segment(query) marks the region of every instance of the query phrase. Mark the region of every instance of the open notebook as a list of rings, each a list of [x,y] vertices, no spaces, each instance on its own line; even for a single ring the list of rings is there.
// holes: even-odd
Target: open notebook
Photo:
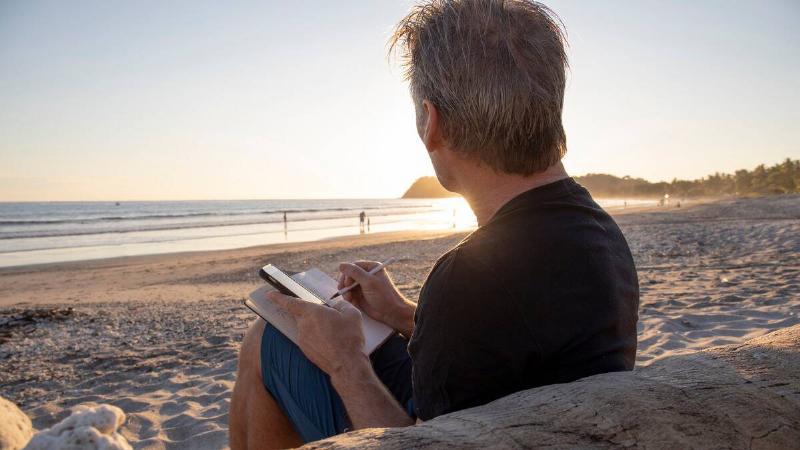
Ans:
[[[322,305],[329,305],[330,299],[337,291],[337,282],[319,269],[314,268],[290,276],[271,265],[267,265],[262,270],[261,275],[269,278],[268,282],[280,285],[289,292],[283,292],[295,296],[303,300]],[[266,299],[266,292],[276,288],[268,284],[261,287],[250,294],[250,299],[244,302],[248,307],[265,320],[274,326],[293,342],[297,343],[298,331],[294,318],[285,311]],[[362,313],[362,329],[365,339],[364,353],[369,355],[393,334],[393,330],[386,325],[373,319]]]

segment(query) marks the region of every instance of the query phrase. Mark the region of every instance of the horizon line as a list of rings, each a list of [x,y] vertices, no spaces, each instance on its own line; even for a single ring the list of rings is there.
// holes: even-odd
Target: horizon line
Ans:
[[[277,200],[291,201],[294,200],[386,200],[403,199],[403,193],[399,196],[395,197],[311,197],[289,198],[188,198],[146,199],[119,199],[77,200],[8,200],[0,199],[0,204],[21,203],[87,203],[91,202],[100,203],[106,202],[110,203],[123,202],[175,202],[198,201],[254,201]],[[764,166],[769,167],[768,163],[761,163],[750,169],[736,169],[732,172],[722,172],[718,171],[701,177],[690,180],[683,180],[675,177],[671,180],[666,180],[652,181],[647,179],[629,175],[618,175],[602,172],[588,172],[581,175],[568,175],[572,178],[577,178],[592,175],[608,175],[622,179],[626,177],[637,179],[641,179],[651,184],[666,183],[671,183],[675,180],[684,181],[696,181],[704,179],[712,175],[735,175],[735,171],[742,170],[751,171],[760,166]],[[415,183],[418,179],[429,177],[436,177],[436,175],[423,175],[415,178],[409,187]],[[778,165],[788,160],[796,161],[788,156],[771,165]],[[430,199],[452,198],[463,197],[461,194],[455,193],[457,197],[431,197]]]

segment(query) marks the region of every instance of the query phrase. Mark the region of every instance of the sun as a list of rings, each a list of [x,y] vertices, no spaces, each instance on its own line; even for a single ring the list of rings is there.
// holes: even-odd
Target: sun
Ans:
[[[454,197],[450,198],[440,199],[435,202],[436,206],[440,211],[441,217],[443,222],[451,224],[452,228],[459,229],[467,229],[477,227],[477,220],[475,215],[469,205],[463,197]]]

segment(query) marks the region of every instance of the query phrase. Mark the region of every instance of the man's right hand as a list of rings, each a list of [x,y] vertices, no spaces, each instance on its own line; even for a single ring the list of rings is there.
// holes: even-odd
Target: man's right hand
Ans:
[[[338,290],[348,286],[355,282],[359,282],[359,286],[342,295],[344,299],[357,307],[363,312],[372,318],[388,325],[409,338],[413,330],[413,320],[416,304],[405,299],[395,286],[385,268],[374,275],[368,273],[380,263],[372,261],[358,261],[354,263],[342,263],[339,267],[341,273],[338,284]]]

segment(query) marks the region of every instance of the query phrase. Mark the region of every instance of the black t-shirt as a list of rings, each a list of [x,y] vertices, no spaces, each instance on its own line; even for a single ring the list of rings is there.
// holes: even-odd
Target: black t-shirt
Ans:
[[[570,178],[532,189],[510,200],[486,223],[438,260],[421,290],[409,351],[413,364],[413,400],[418,417],[425,420],[450,412],[483,404],[514,392],[542,385],[567,382],[594,374],[633,369],[636,351],[639,292],[637,274],[627,242],[613,219],[595,203],[585,189]]]

